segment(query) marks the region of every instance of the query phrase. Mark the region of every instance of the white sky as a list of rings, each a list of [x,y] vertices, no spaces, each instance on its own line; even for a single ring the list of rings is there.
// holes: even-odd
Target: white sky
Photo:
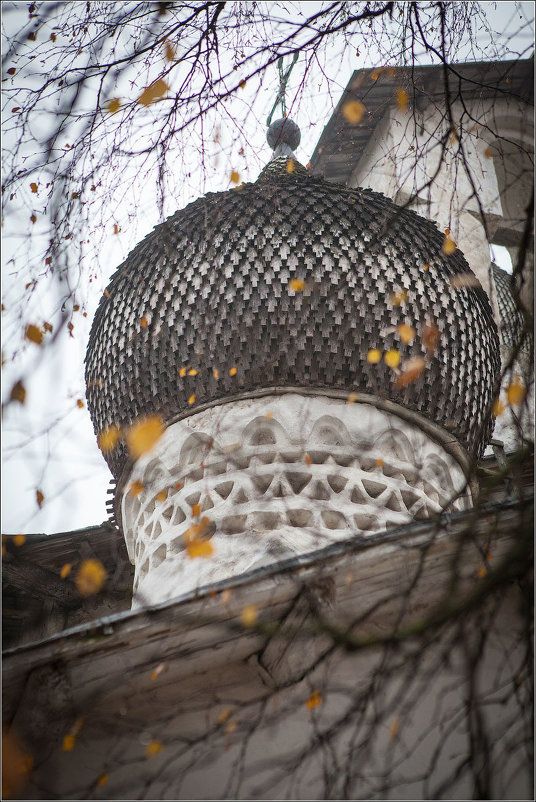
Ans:
[[[2,531],[6,533],[58,532],[98,524],[107,518],[105,504],[111,475],[97,447],[87,407],[78,408],[77,399],[85,400],[83,364],[90,324],[98,301],[112,273],[132,249],[159,221],[153,187],[139,198],[135,222],[127,218],[127,204],[117,200],[109,215],[122,227],[120,235],[105,234],[100,251],[100,264],[94,269],[90,250],[83,266],[84,279],[74,290],[87,311],[87,317],[79,317],[71,338],[65,331],[51,348],[41,349],[31,343],[13,364],[7,363],[3,370],[3,399],[8,395],[14,381],[20,377],[22,364],[31,377],[26,381],[27,399],[24,407],[12,403],[3,420]],[[243,181],[254,180],[271,155],[265,140],[264,123],[274,101],[277,85],[277,71],[274,67],[261,86],[247,86],[242,95],[227,103],[228,118],[242,118],[249,103],[254,107],[242,158],[237,155],[239,142],[233,142],[234,131],[222,121],[223,152],[219,158],[208,158],[206,172],[194,168],[188,185],[170,193],[166,216],[206,191],[228,190],[230,168],[239,169]],[[307,163],[336,103],[355,69],[383,65],[380,52],[357,57],[353,46],[343,57],[339,41],[335,40],[328,50],[324,67],[331,80],[331,96],[319,93],[315,77],[301,98],[297,115],[292,114],[291,102],[299,82],[299,62],[292,75],[287,94],[288,113],[300,124],[303,139],[296,154],[302,163]],[[25,280],[24,260],[42,259],[43,241],[36,223],[31,240],[27,238],[28,212],[22,205],[20,215],[2,224],[2,300],[6,308],[3,318],[3,344],[7,347],[20,328],[20,321],[9,312]],[[498,48],[508,45],[521,52],[532,43],[527,27],[521,37],[508,38],[523,24],[534,18],[533,3],[489,3],[487,20],[495,28]],[[55,297],[50,287],[38,298],[45,315],[53,315]],[[508,270],[510,258],[496,251],[495,259]],[[40,510],[36,502],[36,488],[43,492],[45,500]],[[469,49],[461,49],[458,61],[470,59]],[[27,15],[27,3],[21,5],[21,14]],[[317,4],[307,3],[307,11]],[[419,63],[431,63],[423,58]]]

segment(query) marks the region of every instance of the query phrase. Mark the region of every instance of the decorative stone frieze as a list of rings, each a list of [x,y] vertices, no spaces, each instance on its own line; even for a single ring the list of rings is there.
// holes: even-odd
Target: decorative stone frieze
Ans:
[[[134,606],[162,601],[199,587],[293,555],[306,553],[355,535],[365,536],[449,509],[464,509],[471,501],[464,474],[462,449],[442,430],[426,421],[426,431],[419,427],[419,417],[400,409],[395,413],[369,403],[349,403],[343,398],[286,393],[219,404],[170,425],[153,450],[136,462],[124,487],[120,504],[122,525],[131,561],[135,564]],[[187,546],[190,542],[210,543],[212,554],[198,557]]]

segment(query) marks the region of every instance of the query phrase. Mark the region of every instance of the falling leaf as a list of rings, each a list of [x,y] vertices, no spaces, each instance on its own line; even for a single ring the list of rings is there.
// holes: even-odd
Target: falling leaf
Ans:
[[[288,160],[286,164],[286,169],[287,173],[293,173],[295,169],[295,163],[294,159],[288,159]]]
[[[158,79],[145,89],[136,102],[142,105],[147,106],[159,99],[163,97],[168,90],[168,85],[162,79]]]
[[[168,495],[168,491],[165,489],[161,491],[156,495],[156,500],[160,502],[165,501]]]
[[[64,736],[62,746],[63,751],[72,751],[75,745],[75,736],[71,734],[67,734],[69,735]]]
[[[494,403],[492,409],[492,413],[494,417],[498,417],[504,413],[505,407],[504,403],[498,398],[497,398]]]
[[[239,87],[242,89],[244,89],[246,87],[246,83],[247,83],[245,79],[239,83]]]
[[[150,679],[152,681],[156,680],[159,675],[161,674],[165,667],[165,663],[161,663],[151,672]]]
[[[217,720],[218,725],[223,725],[229,719],[232,714],[232,708],[224,708],[220,713],[220,714]]]
[[[424,272],[429,270],[429,264],[425,264],[423,267]]]
[[[192,394],[188,399],[188,403],[190,406],[194,404],[196,399],[196,398],[195,394]]]
[[[152,449],[164,432],[164,424],[161,416],[150,416],[136,421],[128,430],[126,434],[126,439],[127,445],[130,455],[133,459],[137,459]]]
[[[384,460],[381,458],[377,458],[375,463],[376,465],[376,467],[382,467],[384,463]]]
[[[80,197],[78,192],[72,192],[71,197],[73,199],[78,199]]]
[[[488,147],[484,152],[485,157],[490,158],[492,158],[494,154],[492,149]]]
[[[406,323],[403,323],[398,326],[397,330],[400,337],[403,343],[407,344],[411,342],[414,338],[416,333],[414,328]]]
[[[23,546],[26,541],[26,536],[23,534],[18,534],[13,537],[13,544],[17,547]]]
[[[116,235],[120,232],[120,227],[115,223],[113,228],[115,236]]]
[[[117,98],[113,98],[106,103],[106,108],[109,113],[114,114],[120,110],[121,106],[121,101]]]
[[[28,35],[28,39],[31,41],[35,41],[36,39],[36,33],[34,32],[32,32]]]
[[[182,367],[179,371],[179,375],[182,379],[186,374],[187,372],[187,368],[186,367]]]
[[[390,299],[391,304],[395,307],[397,307],[405,303],[408,298],[408,294],[406,290],[402,290],[391,294]]]
[[[109,780],[109,776],[107,773],[103,773],[98,777],[97,782],[97,786],[100,787],[104,786],[108,781]]]
[[[25,334],[25,338],[38,345],[41,345],[43,338],[43,332],[39,327],[32,324],[30,324],[26,327]]]
[[[77,402],[77,407],[80,408],[84,408],[84,404],[82,400],[80,399],[78,399]]]
[[[72,563],[67,563],[62,566],[60,573],[60,578],[64,579],[68,576],[71,571],[72,567]]]
[[[36,489],[36,501],[40,509],[42,507],[44,500],[44,495],[40,489]]]
[[[396,369],[400,363],[401,359],[400,353],[396,349],[391,349],[385,353],[384,358],[385,363],[392,369]]]
[[[32,193],[37,194],[38,190],[38,188],[37,183],[33,182],[31,183],[30,184],[30,188],[32,192]]]
[[[144,487],[143,482],[136,480],[131,482],[129,489],[129,494],[133,497],[137,496],[143,491]]]
[[[479,287],[481,286],[479,281],[477,277],[472,273],[462,273],[451,276],[449,280],[452,287],[456,289],[462,288]]]
[[[301,292],[305,289],[306,283],[303,279],[294,278],[289,281],[288,285],[288,289],[296,293]]]
[[[312,461],[311,457],[307,454],[304,455],[304,460],[306,464],[310,467],[312,463]]]
[[[232,377],[236,375],[237,373],[237,368],[236,366],[232,366],[229,371],[229,375]]]
[[[85,597],[96,594],[102,587],[105,582],[107,575],[105,568],[99,560],[92,558],[83,561],[79,569],[75,579],[75,583],[78,591],[81,596]]]
[[[21,405],[25,403],[26,393],[25,387],[21,381],[17,381],[13,386],[10,393],[10,401],[16,401],[21,404]]]
[[[212,545],[209,540],[204,540],[197,538],[195,538],[188,541],[186,548],[189,559],[211,557],[214,550]]]
[[[509,404],[516,406],[521,404],[524,399],[526,394],[526,390],[517,376],[512,383],[508,386],[506,393]]]
[[[380,362],[382,355],[380,350],[376,349],[370,349],[367,354],[367,361],[371,364],[376,364]]]
[[[442,248],[442,252],[447,255],[454,253],[456,249],[456,245],[453,239],[446,233],[443,243]]]
[[[7,74],[10,75],[14,75],[16,73],[16,69],[14,68],[10,68],[7,70]]]
[[[347,403],[355,403],[358,397],[357,393],[350,393],[347,398]]]
[[[165,43],[165,56],[166,60],[170,62],[174,61],[175,57],[175,50],[173,46],[167,41]]]
[[[198,372],[197,370],[192,368],[192,369],[189,370],[188,373],[189,376],[196,376]]]
[[[314,690],[310,695],[307,700],[306,704],[308,710],[312,710],[320,706],[323,702],[323,698],[321,694],[318,690]]]
[[[34,225],[37,219],[37,218],[35,214],[32,214],[30,217],[31,222],[32,222]]]
[[[97,435],[97,444],[101,451],[105,454],[109,453],[114,450],[117,445],[121,435],[121,430],[117,425],[113,424],[105,428]]]
[[[434,323],[425,325],[422,335],[422,342],[425,347],[426,351],[430,354],[434,352],[440,340],[440,332],[438,328]]]
[[[230,175],[230,181],[235,184],[238,184],[240,180],[240,176],[238,172],[233,170]]]
[[[399,720],[398,718],[394,718],[390,726],[390,739],[393,740],[397,737],[399,730]]]
[[[143,328],[147,328],[148,323],[147,318],[146,316],[142,316],[142,317],[140,320],[140,326]]]
[[[145,752],[147,759],[155,756],[161,752],[163,748],[162,742],[158,740],[152,740],[146,747]]]
[[[354,100],[346,103],[342,109],[342,113],[347,122],[352,125],[357,125],[362,119],[366,110],[364,105],[360,101]]]
[[[215,368],[213,371],[213,375],[216,380],[218,380],[219,376],[219,370]]]
[[[53,43],[55,42],[57,37],[55,37],[57,36],[53,33],[50,34],[50,39]]]
[[[450,233],[450,228],[446,228],[444,231],[445,235],[449,235]]]
[[[241,615],[241,622],[244,627],[250,627],[254,626],[257,621],[258,617],[258,612],[256,606],[252,605],[248,605],[243,608]]]
[[[397,89],[396,98],[397,105],[400,110],[405,113],[408,109],[409,100],[409,96],[406,90],[401,87]]]
[[[201,505],[199,504],[193,504],[192,507],[192,515],[195,517],[199,517],[199,516],[201,512]]]
[[[400,375],[396,378],[395,387],[399,388],[404,387],[417,380],[421,376],[425,369],[426,365],[424,358],[420,357],[416,357],[405,361],[402,365]]]

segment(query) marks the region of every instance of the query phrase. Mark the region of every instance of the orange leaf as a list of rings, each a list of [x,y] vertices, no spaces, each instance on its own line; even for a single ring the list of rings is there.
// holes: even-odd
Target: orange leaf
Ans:
[[[72,567],[72,563],[67,563],[62,566],[60,573],[60,578],[64,579],[68,576],[71,571]]]
[[[13,537],[13,544],[17,547],[23,546],[26,541],[26,536],[23,534],[18,534]]]
[[[147,318],[146,316],[142,316],[142,317],[140,320],[140,326],[143,328],[147,328],[148,323]]]
[[[216,380],[218,380],[219,376],[219,371],[216,367],[213,371],[213,375]]]
[[[258,613],[257,608],[253,605],[249,605],[244,607],[241,614],[241,619],[242,625],[246,627],[250,627],[254,626],[258,618]]]
[[[193,394],[189,397],[188,402],[188,403],[190,406],[194,404],[195,402],[196,397],[195,394]]]
[[[69,735],[64,736],[62,746],[63,751],[72,751],[75,745],[75,736],[71,734],[67,734]]]
[[[295,169],[295,163],[294,159],[288,159],[286,166],[286,169],[287,173],[293,173]]]
[[[196,376],[198,372],[197,370],[192,368],[192,369],[189,370],[188,373],[189,376]]]
[[[382,467],[384,463],[384,460],[381,458],[377,458],[375,463],[376,465],[376,467]]]
[[[91,558],[82,562],[75,579],[75,583],[78,591],[81,596],[85,597],[96,594],[102,587],[105,582],[107,575],[105,568],[99,560]]]
[[[426,365],[425,360],[421,357],[415,357],[404,362],[402,366],[400,375],[397,378],[394,385],[399,388],[404,387],[418,379],[422,374]]]
[[[440,334],[439,330],[435,324],[431,323],[426,325],[423,330],[422,337],[422,342],[425,347],[426,351],[430,354],[434,352],[437,346],[440,339]]]
[[[209,541],[196,538],[189,540],[186,546],[188,557],[192,559],[197,558],[206,558],[212,556],[214,550],[210,541]]]
[[[158,501],[162,501],[166,500],[168,493],[169,492],[165,489],[161,491],[156,495],[157,502]]]
[[[109,780],[109,776],[107,773],[103,773],[98,777],[97,782],[97,786],[100,787],[104,786],[108,781]]]
[[[113,99],[109,100],[106,105],[107,110],[112,114],[115,114],[120,109],[121,105],[120,101],[117,97]]]
[[[397,737],[399,730],[399,720],[398,718],[394,718],[390,726],[390,739],[393,740]]]
[[[158,740],[152,740],[146,747],[145,753],[147,758],[151,758],[151,757],[155,756],[161,752],[163,748],[162,742]]]
[[[494,154],[492,149],[488,147],[484,152],[485,157],[490,158],[492,158]]]
[[[140,419],[131,425],[126,435],[127,446],[131,457],[137,459],[152,449],[164,432],[164,424],[161,416],[150,416],[145,418]]]
[[[342,114],[347,122],[352,125],[357,125],[362,119],[365,113],[365,106],[360,101],[354,100],[346,103],[342,110]]]
[[[193,504],[192,507],[192,515],[195,517],[199,517],[199,516],[201,512],[201,505],[199,504]]]
[[[231,377],[236,375],[237,374],[237,370],[236,366],[230,367],[229,374]]]
[[[526,394],[526,390],[524,386],[520,382],[519,378],[515,378],[513,382],[509,386],[506,392],[508,401],[510,405],[520,405],[524,399]]]
[[[304,455],[304,460],[307,465],[311,467],[312,461],[311,457],[307,454]]]
[[[31,183],[30,184],[30,188],[32,193],[37,194],[38,190],[38,186],[37,183],[33,182]]]
[[[376,364],[380,362],[382,355],[380,350],[376,349],[370,349],[367,354],[367,361],[371,364]]]
[[[447,255],[454,253],[456,249],[456,245],[453,239],[446,233],[443,243],[442,248],[442,252]]]
[[[414,328],[406,323],[403,323],[398,326],[397,330],[400,337],[403,343],[407,344],[411,342],[414,338],[416,333]]]
[[[26,391],[24,386],[21,381],[17,381],[13,386],[10,393],[10,401],[16,401],[22,405],[25,401],[26,395]]]
[[[305,289],[306,284],[304,280],[295,278],[289,281],[288,285],[288,289],[296,293],[301,292]]]
[[[314,690],[310,695],[307,700],[306,704],[308,710],[312,710],[316,708],[322,704],[323,698],[321,694],[318,690]]]
[[[229,719],[233,712],[231,708],[226,708],[221,711],[219,716],[217,720],[218,725],[222,725],[225,724],[228,719]]]
[[[80,399],[78,399],[77,402],[77,407],[80,408],[84,408],[84,404],[82,400]]]
[[[113,228],[114,230],[114,234],[117,235],[120,231],[121,230],[119,226],[115,223]]]
[[[392,349],[387,351],[384,356],[384,360],[387,365],[393,369],[396,369],[400,363],[401,359],[400,353],[396,349]]]
[[[409,96],[406,90],[402,88],[398,88],[396,94],[397,100],[396,100],[398,108],[403,112],[407,112],[408,108],[409,100]]]
[[[106,454],[114,450],[121,436],[121,430],[117,425],[113,424],[105,428],[97,435],[97,442],[98,446],[103,453]]]
[[[135,497],[143,491],[144,487],[143,482],[136,480],[131,482],[129,490],[129,494],[133,497]]]
[[[498,417],[502,414],[504,413],[505,407],[504,403],[498,398],[497,398],[494,403],[492,409],[492,413],[494,417]]]
[[[37,489],[36,492],[36,500],[39,507],[40,508],[42,507],[44,500],[44,495],[41,490]]]
[[[238,172],[234,170],[233,170],[230,175],[230,181],[235,184],[238,184],[240,180],[240,176]]]
[[[136,102],[142,105],[147,106],[164,96],[168,90],[168,85],[162,79],[158,79],[145,89]]]
[[[38,345],[41,345],[43,340],[43,333],[41,329],[33,324],[29,324],[26,328],[25,333],[25,338],[33,342]]]

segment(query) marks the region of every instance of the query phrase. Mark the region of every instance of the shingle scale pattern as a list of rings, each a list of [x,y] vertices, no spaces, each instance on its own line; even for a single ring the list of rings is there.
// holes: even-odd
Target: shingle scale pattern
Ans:
[[[112,424],[125,427],[142,416],[160,414],[167,423],[178,414],[210,402],[258,389],[291,386],[366,392],[397,402],[448,428],[470,452],[481,454],[491,434],[489,410],[499,371],[498,335],[486,293],[479,287],[452,287],[450,276],[470,272],[462,253],[442,254],[443,235],[434,224],[371,190],[350,189],[313,177],[296,161],[293,172],[287,172],[287,159],[273,160],[255,182],[227,192],[207,194],[157,226],[131,253],[113,275],[94,318],[86,358],[87,399],[96,434]],[[368,364],[366,355],[371,348],[399,350],[403,359],[426,355],[427,368],[418,380],[399,390],[394,386],[395,372],[384,363]],[[428,322],[438,327],[441,337],[433,355],[427,355],[419,333]],[[114,476],[120,475],[128,457],[123,442],[106,458]],[[396,328],[402,322],[414,326],[418,334],[410,344],[402,344]],[[295,278],[305,281],[304,292],[292,292],[288,283]],[[406,291],[407,301],[397,306],[391,296]]]

